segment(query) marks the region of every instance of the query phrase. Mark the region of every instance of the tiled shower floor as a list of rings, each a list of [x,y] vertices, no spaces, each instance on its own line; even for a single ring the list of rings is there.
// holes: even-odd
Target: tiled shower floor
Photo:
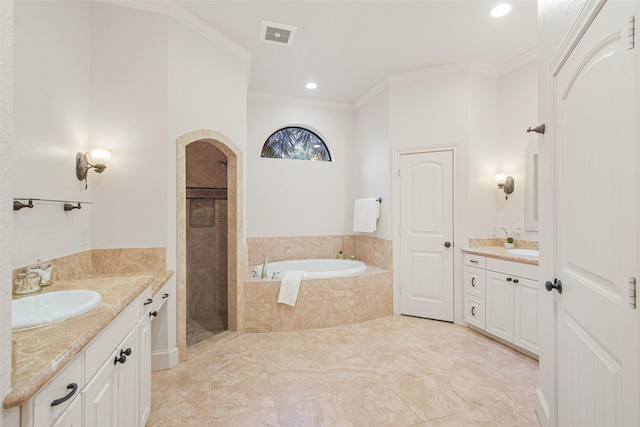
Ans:
[[[457,427],[496,426],[513,427],[538,425],[534,411],[535,390],[537,383],[537,362],[466,328],[446,323],[402,316],[390,316],[358,324],[322,329],[276,333],[246,334],[223,344],[201,347],[199,354],[170,370],[154,372],[152,376],[152,410],[148,426],[366,426],[446,426]]]
[[[225,314],[217,315],[193,316],[187,319],[187,328],[186,335],[187,345],[190,346],[199,343],[227,330],[226,312]]]

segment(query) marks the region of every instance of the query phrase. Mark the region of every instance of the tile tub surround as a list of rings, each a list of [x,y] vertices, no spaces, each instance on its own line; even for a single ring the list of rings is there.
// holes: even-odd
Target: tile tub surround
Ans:
[[[111,275],[74,280],[61,280],[48,287],[43,289],[43,293],[63,290],[78,289],[94,290],[101,294],[102,302],[94,309],[79,316],[38,328],[12,332],[12,337],[15,341],[17,350],[16,367],[11,391],[5,396],[3,404],[5,409],[22,405],[62,369],[125,308],[145,289],[151,285],[154,296],[174,273],[165,271],[151,275],[139,274]]]
[[[392,271],[392,241],[369,236],[357,235],[337,235],[335,236],[270,237],[248,238],[247,242],[249,253],[249,264],[250,268],[256,265],[262,264],[267,254],[274,254],[278,260],[334,258],[341,250],[346,258],[355,255],[357,259],[364,262],[368,265]]]
[[[392,304],[393,296],[391,272],[370,266],[367,271],[360,275],[323,279],[303,280],[295,307],[277,303],[280,284],[280,280],[251,279],[245,282],[245,332],[266,332],[300,330],[352,324],[382,317],[392,314]]]
[[[300,331],[248,334],[218,345],[210,345],[198,355],[170,370],[152,372],[152,410],[147,427],[199,426],[203,427],[308,426],[480,427],[538,427],[534,408],[538,369],[537,362],[464,327],[442,322],[403,316],[388,316],[383,318],[351,325]]]

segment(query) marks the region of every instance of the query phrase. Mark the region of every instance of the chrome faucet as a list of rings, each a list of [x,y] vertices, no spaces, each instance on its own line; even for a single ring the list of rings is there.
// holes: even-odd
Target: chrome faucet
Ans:
[[[275,258],[275,254],[271,253],[267,255],[263,263],[260,278],[267,278],[267,268],[269,260],[273,259],[277,259]]]

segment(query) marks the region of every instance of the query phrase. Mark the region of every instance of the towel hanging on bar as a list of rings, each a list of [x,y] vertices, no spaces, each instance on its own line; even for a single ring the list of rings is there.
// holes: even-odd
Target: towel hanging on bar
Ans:
[[[369,232],[367,233],[375,232],[377,228],[377,220],[380,214],[380,207],[381,199],[373,198],[361,198],[355,200],[354,207],[353,231],[356,232]]]

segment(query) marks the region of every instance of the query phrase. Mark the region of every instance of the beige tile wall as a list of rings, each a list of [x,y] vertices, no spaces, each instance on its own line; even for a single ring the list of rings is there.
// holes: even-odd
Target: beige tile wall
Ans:
[[[43,261],[43,264],[53,263],[54,267],[52,277],[54,282],[58,280],[76,280],[90,275],[107,274],[116,274],[146,272],[156,272],[166,270],[166,247],[156,248],[132,248],[110,249],[94,249],[54,259]],[[24,270],[25,266],[14,270],[13,275]]]
[[[497,238],[483,238],[469,239],[469,247],[487,247],[502,246],[506,242],[506,238]],[[539,242],[535,241],[521,240],[516,239],[514,242],[516,248],[531,249],[537,249]]]
[[[249,262],[249,267],[262,264],[267,254],[274,254],[277,260],[309,259],[318,258],[335,258],[341,250],[346,259],[353,255],[368,265],[388,270],[392,270],[392,241],[363,235],[337,235],[334,236],[271,237],[261,238],[248,238]]]
[[[369,272],[362,275],[327,279],[303,280],[295,307],[277,303],[280,281],[276,280],[250,280],[244,283],[245,297],[245,332],[262,332],[285,331],[309,329],[350,324],[378,318],[392,314],[392,272],[372,268]]]

